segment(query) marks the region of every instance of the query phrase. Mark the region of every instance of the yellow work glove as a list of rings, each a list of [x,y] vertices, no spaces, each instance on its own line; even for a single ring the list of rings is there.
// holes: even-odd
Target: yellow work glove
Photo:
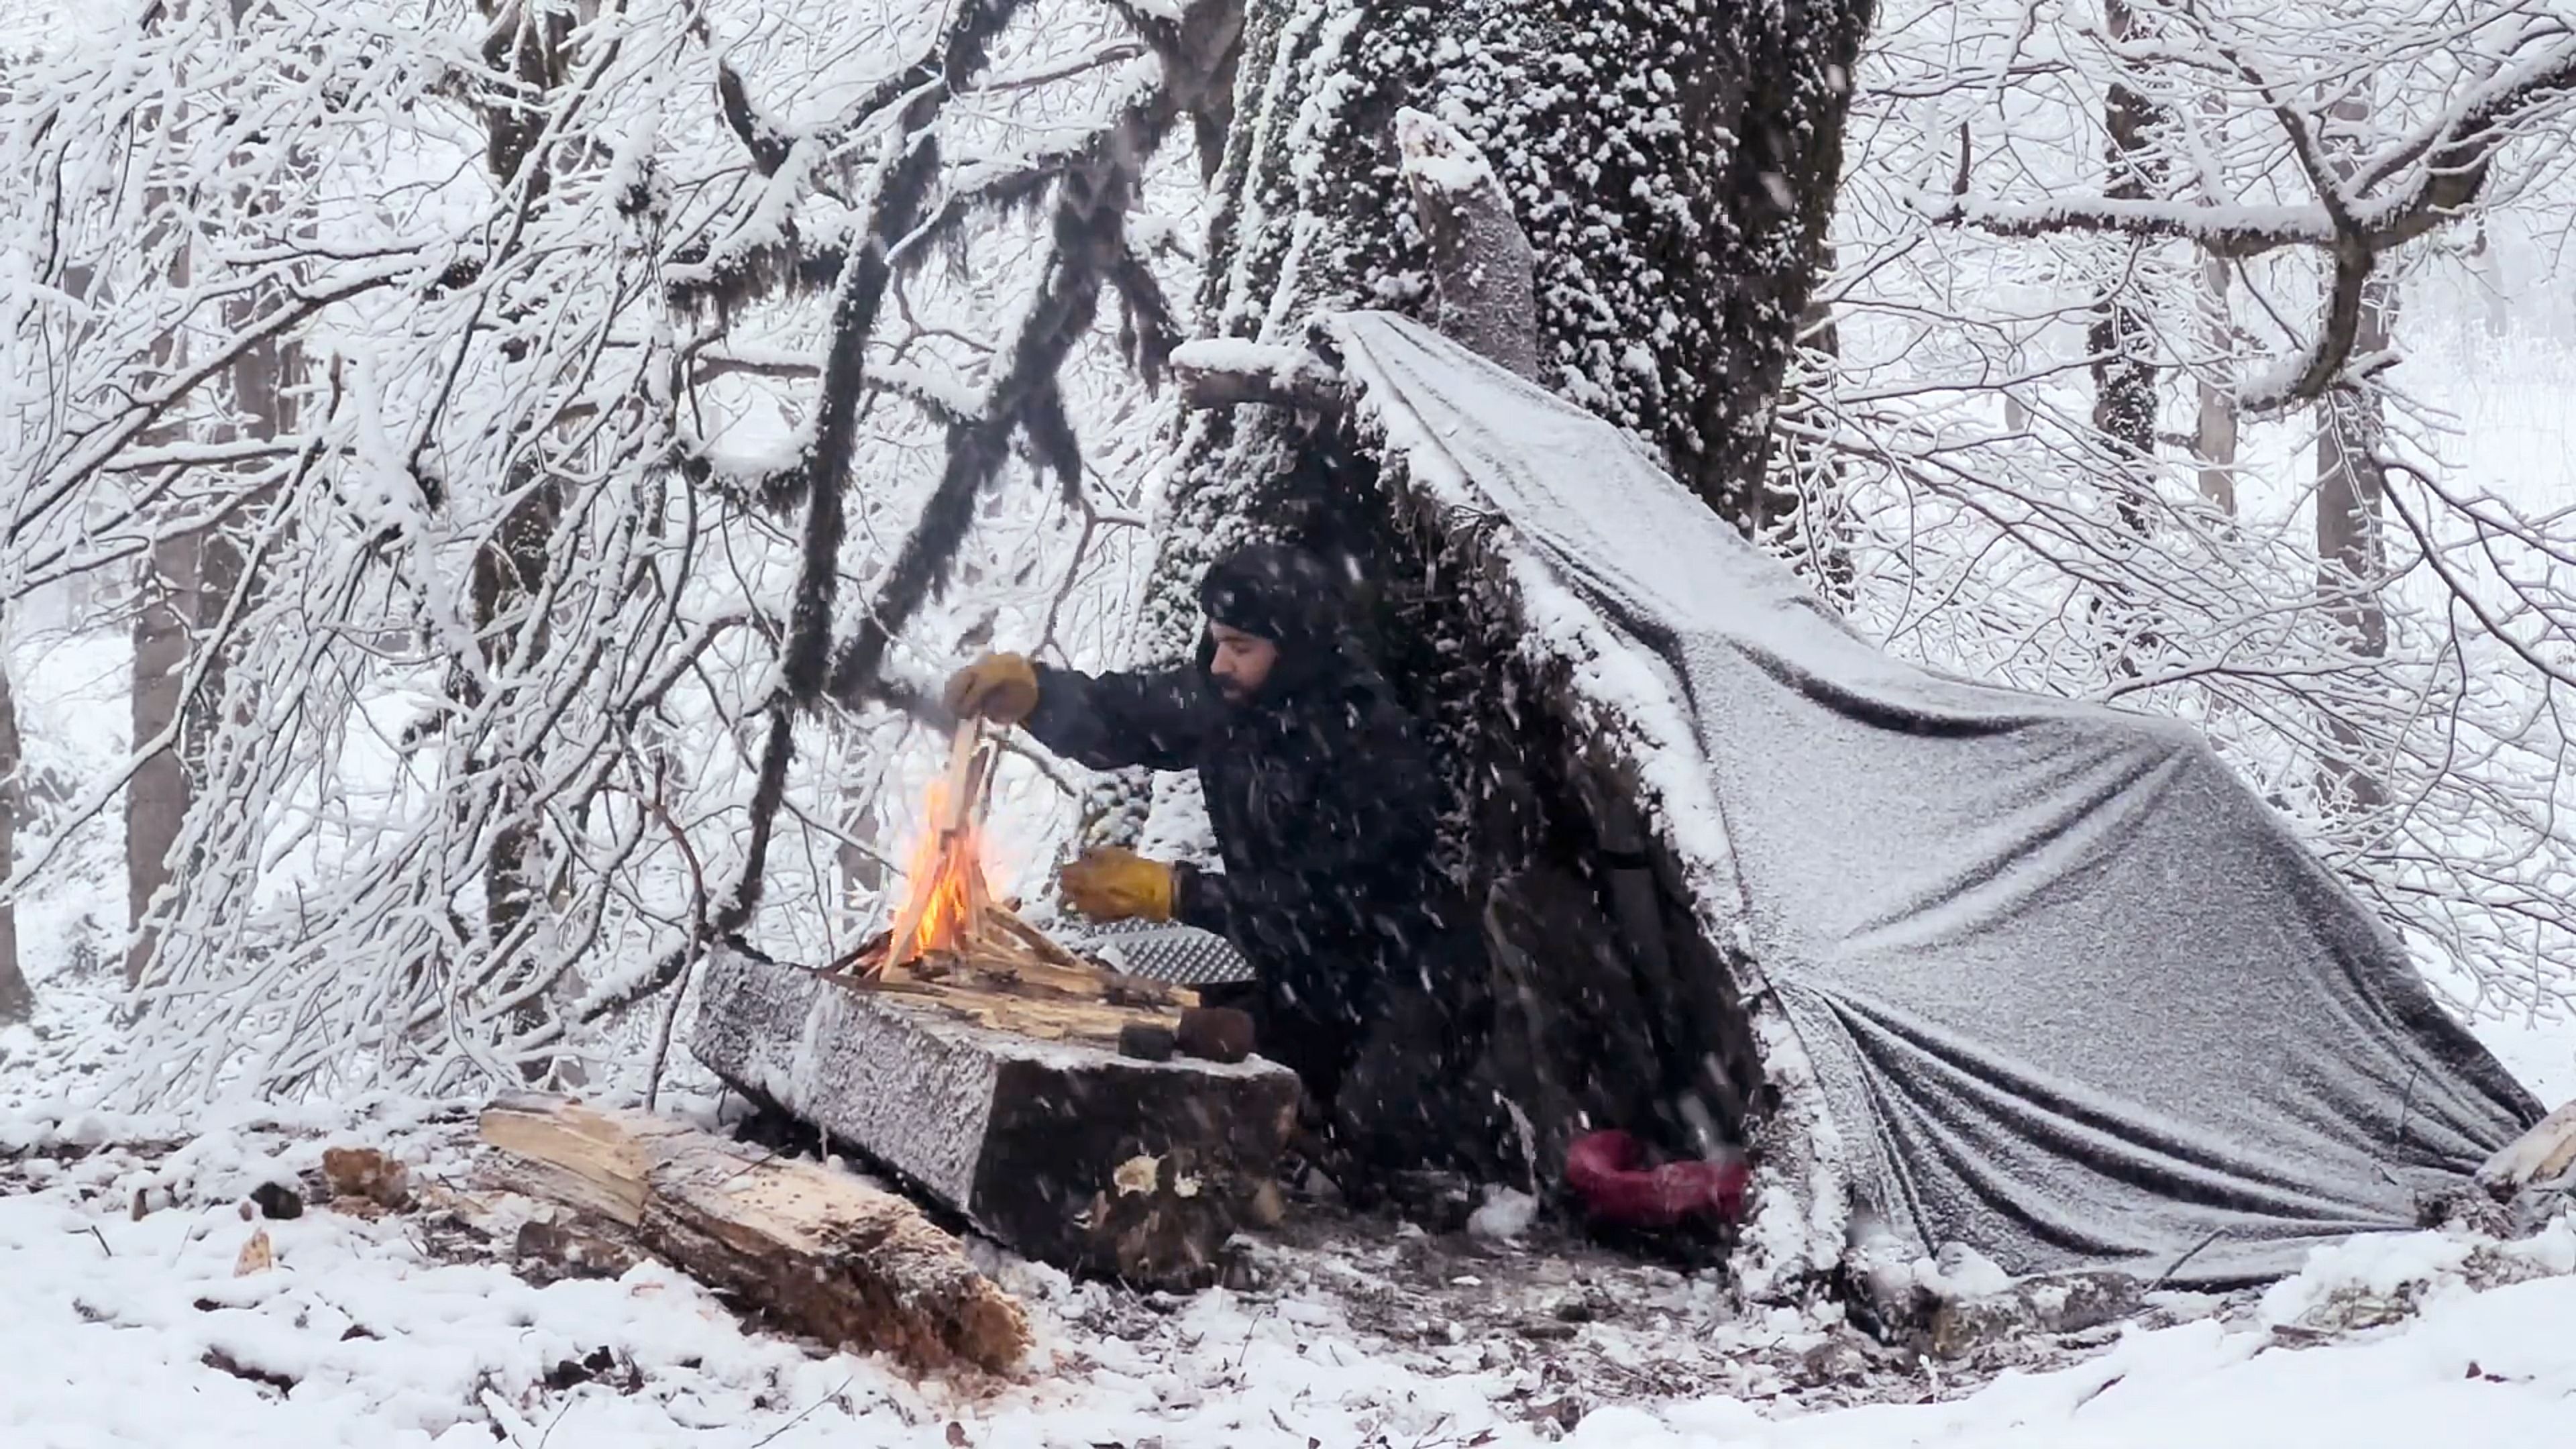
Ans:
[[[1165,922],[1172,917],[1175,879],[1171,867],[1117,846],[1092,849],[1061,869],[1059,879],[1065,902],[1096,922],[1136,918]]]
[[[1008,653],[989,653],[950,676],[943,696],[950,711],[960,718],[980,717],[1007,726],[1021,723],[1036,709],[1039,688],[1034,668],[1025,656]]]

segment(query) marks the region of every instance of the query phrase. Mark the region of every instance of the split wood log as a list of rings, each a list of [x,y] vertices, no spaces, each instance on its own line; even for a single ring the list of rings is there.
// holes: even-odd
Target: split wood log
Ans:
[[[1239,1224],[1256,1220],[1259,1191],[1271,1180],[1295,1116],[1299,1087],[1294,1074],[1270,1062],[1143,1061],[1115,1054],[1116,1031],[1132,1021],[1171,1023],[1170,1016],[1097,1003],[1025,1002],[998,996],[990,1012],[962,1012],[960,991],[870,990],[860,983],[726,949],[709,958],[693,1051],[734,1089],[799,1119],[875,1162],[1018,1252],[1077,1272],[1115,1277],[1142,1288],[1185,1290],[1205,1286],[1220,1273],[1217,1251]],[[1105,1045],[1090,1030],[1047,1041],[990,1024],[1042,1006],[1054,1012],[1089,1012],[1108,1028]]]
[[[505,1155],[504,1184],[631,1233],[641,1246],[714,1289],[746,1299],[790,1326],[838,1346],[887,1353],[918,1369],[937,1370],[963,1365],[999,1372],[1015,1367],[1030,1345],[1029,1329],[1021,1305],[972,1266],[956,1238],[932,1224],[913,1203],[811,1161],[783,1160],[665,1119],[634,1112],[602,1110],[561,1098],[527,1097],[499,1101],[481,1115],[481,1139]]]
[[[2500,1201],[2533,1187],[2576,1186],[2576,1102],[2569,1102],[2497,1153],[2475,1173],[2476,1183]]]

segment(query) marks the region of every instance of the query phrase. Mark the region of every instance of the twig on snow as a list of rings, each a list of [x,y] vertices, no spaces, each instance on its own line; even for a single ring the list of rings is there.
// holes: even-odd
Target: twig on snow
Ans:
[[[763,1449],[817,1411],[825,1404],[839,1397],[854,1379],[855,1375],[845,1378],[839,1386],[801,1411],[797,1415],[751,1444],[746,1449]]]

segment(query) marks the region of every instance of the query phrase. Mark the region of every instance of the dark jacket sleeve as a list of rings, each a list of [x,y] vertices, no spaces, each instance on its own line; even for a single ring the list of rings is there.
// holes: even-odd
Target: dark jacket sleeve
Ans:
[[[1241,874],[1210,874],[1183,865],[1175,875],[1175,913],[1183,922],[1226,936],[1241,948],[1281,930],[1314,933],[1316,949],[1380,960],[1408,944],[1395,938],[1427,903],[1420,899],[1431,874],[1438,803],[1437,784],[1413,718],[1390,702],[1376,699],[1320,751],[1319,772],[1305,781],[1305,798],[1272,801],[1270,818],[1301,823],[1295,841],[1267,841],[1247,852],[1262,864]]]
[[[1143,766],[1161,771],[1194,768],[1219,708],[1203,675],[1193,665],[1159,671],[1095,675],[1038,665],[1038,703],[1023,726],[1052,752],[1096,770]]]

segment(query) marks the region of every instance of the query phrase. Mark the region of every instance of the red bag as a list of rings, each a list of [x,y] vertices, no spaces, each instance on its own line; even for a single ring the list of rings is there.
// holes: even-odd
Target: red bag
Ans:
[[[1576,1140],[1568,1149],[1565,1182],[1594,1220],[1632,1228],[1666,1228],[1697,1217],[1731,1224],[1742,1220],[1750,1167],[1739,1152],[1714,1161],[1677,1161],[1649,1168],[1646,1144],[1628,1132],[1614,1129],[1591,1132]]]

